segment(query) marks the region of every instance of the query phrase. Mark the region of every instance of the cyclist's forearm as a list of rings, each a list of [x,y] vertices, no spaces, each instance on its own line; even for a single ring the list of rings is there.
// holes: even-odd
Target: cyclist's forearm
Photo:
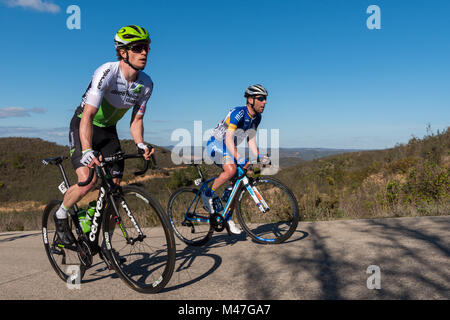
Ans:
[[[93,119],[95,115],[92,111],[86,110],[88,108],[85,108],[85,110],[81,119],[79,131],[80,133],[80,138],[82,149],[82,151],[89,149],[92,149],[92,145],[93,125]]]
[[[132,136],[132,137],[136,144],[145,142],[144,141],[143,136],[144,130],[143,123],[143,119],[141,118],[136,117],[130,125],[130,132]]]
[[[248,144],[250,151],[256,156],[258,156],[259,152],[256,142],[256,138],[254,137],[253,137],[249,139]]]

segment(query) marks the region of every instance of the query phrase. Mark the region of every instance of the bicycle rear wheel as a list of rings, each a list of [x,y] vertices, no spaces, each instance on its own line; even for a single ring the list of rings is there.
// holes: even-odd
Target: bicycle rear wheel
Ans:
[[[262,244],[276,244],[281,243],[288,239],[296,229],[299,221],[299,211],[297,202],[292,192],[280,181],[276,179],[268,177],[261,177],[253,181],[251,186],[256,188],[270,209],[267,213],[262,213],[245,187],[241,188],[236,207],[236,213],[239,221],[242,227],[249,236],[255,241]]]
[[[121,222],[116,226],[111,218],[112,207],[106,210],[103,223],[103,233],[106,245],[105,249],[107,257],[122,280],[134,290],[144,293],[158,293],[169,281],[175,268],[176,250],[174,238],[167,216],[158,202],[147,192],[141,188],[134,186],[123,186],[122,195],[114,198]]]
[[[61,200],[52,200],[46,207],[44,210],[42,220],[42,232],[44,247],[51,265],[59,277],[65,282],[69,284],[80,284],[86,270],[86,268],[80,260],[80,254],[78,251],[76,244],[66,246],[61,243],[56,233],[56,228],[54,222],[53,215],[58,209],[61,203]],[[76,235],[76,231],[72,220],[69,215],[69,225],[72,229],[73,234]]]
[[[209,222],[209,214],[203,207],[203,203],[199,195],[197,195],[198,190],[191,187],[184,187],[179,189],[169,197],[168,210],[168,215],[175,234],[179,239],[188,245],[197,246],[201,246],[207,243],[212,236],[214,229]]]

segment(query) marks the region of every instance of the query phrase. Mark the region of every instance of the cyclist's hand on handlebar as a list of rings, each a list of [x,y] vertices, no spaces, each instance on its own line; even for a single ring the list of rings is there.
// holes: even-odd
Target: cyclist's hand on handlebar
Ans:
[[[144,152],[143,156],[145,160],[150,160],[151,156],[153,155],[155,151],[154,148],[150,148],[152,149],[150,151],[147,147],[147,149],[145,149],[145,154]]]
[[[263,165],[270,165],[271,163],[271,158],[266,155],[262,156],[258,155],[257,161]]]
[[[146,144],[142,143],[137,143],[139,144],[136,144],[139,153],[142,154],[145,160],[150,160],[151,156],[153,155],[155,151],[153,147],[151,147],[149,148]]]
[[[239,157],[236,162],[237,162],[237,164],[243,167],[244,167],[249,164],[249,160],[248,159],[243,157]]]
[[[81,160],[80,161],[82,165],[92,168],[94,167],[94,165],[100,166],[100,162],[97,157],[97,154],[91,149],[87,149],[83,151]]]
[[[236,162],[239,166],[240,166],[245,170],[251,165],[250,161],[248,161],[250,160],[244,157],[239,157]]]

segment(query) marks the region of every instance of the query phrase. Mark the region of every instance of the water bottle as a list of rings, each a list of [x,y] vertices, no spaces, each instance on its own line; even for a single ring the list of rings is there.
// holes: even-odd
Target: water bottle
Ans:
[[[233,187],[234,186],[231,185],[227,186],[223,193],[222,198],[221,196],[221,200],[225,203],[227,203],[228,200],[231,194]]]
[[[218,196],[214,196],[213,199],[213,207],[216,213],[217,212],[221,212],[223,210],[223,206],[221,201],[219,197]]]
[[[78,217],[83,233],[87,233],[90,231],[91,227],[91,220],[87,210],[86,210],[83,209],[78,212]]]
[[[87,210],[81,209],[78,214],[78,220],[79,218],[80,225],[83,231],[83,233],[88,233],[91,229],[91,221],[95,213],[96,203],[96,201],[89,202],[89,206]]]
[[[92,219],[95,213],[97,202],[94,200],[89,203],[89,207],[88,207],[87,211],[91,219]]]

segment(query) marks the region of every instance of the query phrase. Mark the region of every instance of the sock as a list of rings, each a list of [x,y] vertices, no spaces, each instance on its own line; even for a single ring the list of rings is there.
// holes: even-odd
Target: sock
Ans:
[[[60,207],[56,213],[56,217],[59,219],[67,219],[68,215],[68,208],[65,207],[63,203],[62,203]]]

